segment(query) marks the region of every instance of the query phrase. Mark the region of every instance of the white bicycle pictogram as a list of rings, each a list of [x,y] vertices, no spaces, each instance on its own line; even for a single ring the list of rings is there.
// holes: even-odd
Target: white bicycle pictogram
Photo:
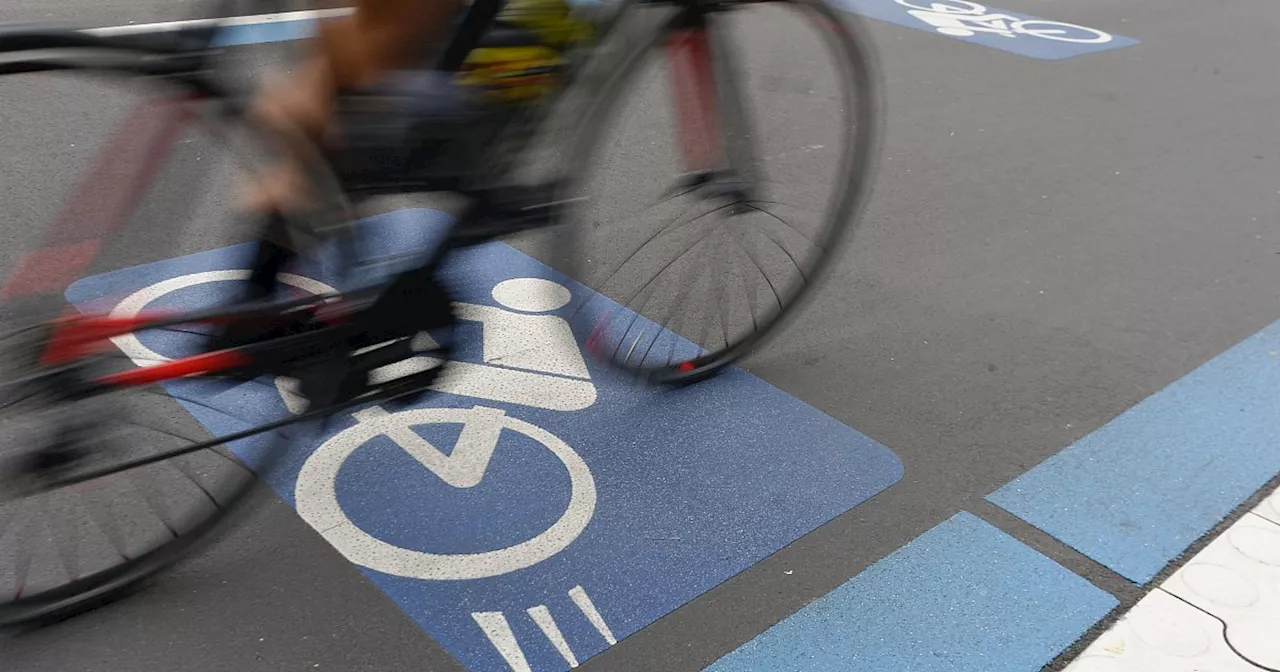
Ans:
[[[593,477],[584,460],[568,444],[546,430],[494,408],[424,408],[388,413],[375,405],[353,414],[358,423],[326,440],[305,462],[294,488],[297,512],[352,562],[389,574],[427,580],[462,580],[498,576],[542,562],[560,552],[582,533],[595,511],[596,491]],[[505,430],[523,434],[547,449],[567,469],[571,498],[563,514],[545,531],[510,547],[473,554],[439,554],[399,547],[366,533],[347,517],[337,499],[336,480],[343,463],[364,444],[384,434],[450,488],[473,488],[481,482]],[[483,363],[451,362],[458,374],[432,387],[458,395],[555,411],[576,411],[593,405],[597,392],[567,321],[551,313],[570,301],[569,290],[556,282],[535,278],[512,278],[495,284],[490,295],[499,306],[455,303],[460,319],[480,323],[483,328]],[[233,269],[198,272],[167,279],[139,289],[119,302],[111,313],[113,317],[131,317],[170,293],[205,284],[244,281],[250,271]],[[412,427],[433,424],[461,424],[463,428],[452,450],[444,452],[413,431]],[[141,365],[170,359],[144,344],[134,333],[112,338],[121,351]],[[282,274],[280,281],[305,293],[318,294],[334,292],[329,285],[300,275]],[[278,376],[273,383],[289,410],[296,413],[305,408],[292,380]],[[436,362],[425,357],[414,357],[373,372],[395,378]]]
[[[898,4],[907,8],[912,16],[933,26],[938,33],[956,37],[970,37],[979,33],[994,34],[1012,38],[1022,35],[1056,41],[1084,44],[1103,44],[1111,41],[1114,36],[1099,30],[1068,23],[1036,19],[1022,19],[1007,14],[989,13],[986,6],[966,0],[894,0]]]
[[[596,493],[594,479],[584,460],[567,443],[540,427],[506,415],[503,410],[479,406],[469,408],[425,408],[389,413],[374,405],[355,414],[357,424],[327,439],[307,460],[300,471],[294,491],[297,513],[352,562],[388,574],[426,580],[467,580],[498,576],[534,565],[561,552],[583,532],[595,511]],[[546,530],[529,539],[502,549],[468,554],[432,553],[395,546],[364,531],[347,516],[338,500],[336,481],[344,462],[360,447],[379,436],[386,436],[451,488],[468,488],[479,485],[505,431],[513,431],[533,439],[557,458],[568,473],[572,493],[564,513]],[[413,431],[412,427],[440,423],[464,426],[452,450],[446,453]]]

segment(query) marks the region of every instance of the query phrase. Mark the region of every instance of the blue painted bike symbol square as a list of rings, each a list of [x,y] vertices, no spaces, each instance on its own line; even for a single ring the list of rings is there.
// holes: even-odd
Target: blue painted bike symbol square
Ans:
[[[1046,19],[989,7],[970,0],[833,0],[835,5],[845,10],[877,19],[1038,59],[1057,60],[1134,45],[1137,40],[1090,27]]]
[[[578,345],[588,336],[570,327],[569,312],[590,297],[611,313],[617,305],[507,245],[492,243],[459,253],[444,271],[458,300],[464,346],[433,393],[410,407],[364,406],[337,419],[326,433],[294,448],[268,481],[298,513],[469,669],[477,670],[553,671],[574,667],[898,481],[903,465],[889,449],[740,369],[680,391],[650,389],[584,356]],[[249,247],[235,246],[85,278],[68,289],[67,298],[82,309],[192,308],[215,301],[246,275]],[[278,413],[300,411],[289,380],[244,384],[181,380],[180,402],[214,434],[245,428],[242,419],[269,409]],[[409,209],[363,221],[362,244],[375,256],[420,245],[439,227],[440,213]],[[138,363],[179,355],[182,335],[165,332],[116,341]],[[320,292],[336,281],[323,264],[313,264],[284,279],[300,291]],[[234,447],[243,460],[255,463],[252,441]],[[427,363],[408,360],[393,366],[410,368]]]

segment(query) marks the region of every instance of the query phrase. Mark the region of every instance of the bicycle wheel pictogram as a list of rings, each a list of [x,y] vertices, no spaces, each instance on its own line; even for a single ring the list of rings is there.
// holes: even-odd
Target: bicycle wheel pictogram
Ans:
[[[375,405],[354,414],[358,423],[326,440],[304,463],[295,486],[295,504],[300,515],[350,561],[387,574],[427,580],[466,580],[499,576],[540,563],[562,551],[583,532],[595,511],[596,493],[594,479],[584,460],[564,441],[536,425],[506,415],[503,410],[481,406],[469,408],[427,408],[388,413]],[[383,540],[360,528],[344,511],[338,497],[336,483],[345,460],[366,443],[382,435],[389,438],[449,487],[470,488],[480,484],[505,431],[520,433],[545,447],[562,463],[569,476],[571,494],[565,511],[549,528],[527,540],[501,549],[475,553],[434,553],[400,547]],[[463,425],[453,449],[445,453],[415,432],[412,427],[439,423]]]
[[[1100,30],[1074,24],[1055,21],[1039,20],[1022,20],[1015,23],[1016,32],[1027,35],[1049,40],[1082,44],[1102,44],[1110,42],[1114,39],[1112,35]]]

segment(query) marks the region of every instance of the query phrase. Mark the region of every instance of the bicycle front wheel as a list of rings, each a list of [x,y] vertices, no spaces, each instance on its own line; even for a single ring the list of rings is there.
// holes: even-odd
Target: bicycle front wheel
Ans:
[[[591,354],[654,382],[681,384],[703,379],[742,359],[776,333],[814,293],[854,229],[869,192],[878,132],[877,76],[869,44],[856,18],[840,15],[819,0],[785,0],[708,7],[664,6],[669,15],[644,30],[624,32],[629,49],[602,52],[601,58],[615,58],[612,76],[599,83],[589,113],[578,127],[570,164],[581,173],[565,197],[579,204],[571,214],[575,251],[569,262],[575,277],[600,293],[577,308],[574,318]]]

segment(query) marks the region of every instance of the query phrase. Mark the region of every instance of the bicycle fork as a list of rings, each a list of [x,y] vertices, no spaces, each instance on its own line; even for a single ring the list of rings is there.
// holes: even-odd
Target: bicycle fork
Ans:
[[[686,5],[684,11],[676,17],[665,48],[676,112],[678,135],[683,157],[685,174],[672,189],[673,195],[697,190],[711,191],[710,196],[725,196],[737,202],[753,200],[757,194],[759,178],[750,122],[741,86],[742,74],[729,35],[709,16],[728,10],[695,2]]]

